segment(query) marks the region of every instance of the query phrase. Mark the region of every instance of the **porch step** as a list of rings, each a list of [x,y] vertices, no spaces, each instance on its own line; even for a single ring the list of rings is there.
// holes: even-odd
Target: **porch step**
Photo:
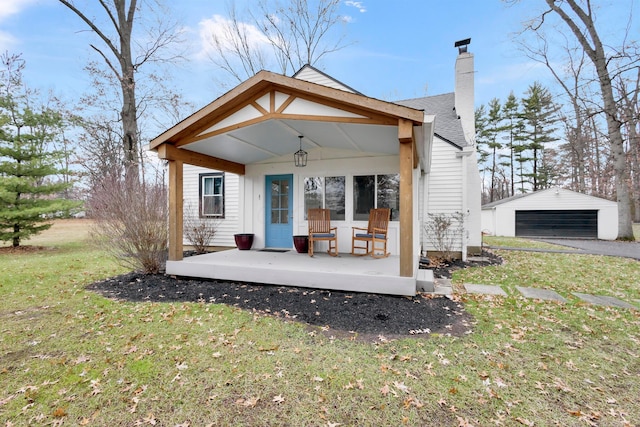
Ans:
[[[434,282],[434,278],[433,271],[425,269],[418,269],[416,279],[416,288],[418,292],[431,292],[431,293],[435,291]]]

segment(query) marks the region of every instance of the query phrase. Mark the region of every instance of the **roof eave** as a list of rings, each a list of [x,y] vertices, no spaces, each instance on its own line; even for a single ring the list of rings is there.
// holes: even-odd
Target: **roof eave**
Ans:
[[[270,87],[279,88],[308,94],[336,102],[370,111],[377,114],[411,121],[415,124],[421,125],[424,119],[423,111],[364,96],[360,94],[351,93],[310,82],[285,76],[267,71],[261,71],[252,77],[245,81],[150,141],[149,150],[155,150],[161,144],[170,142],[193,126],[204,120],[214,112],[224,112],[225,106],[229,105],[229,109],[236,105],[233,101],[239,98],[248,98]]]

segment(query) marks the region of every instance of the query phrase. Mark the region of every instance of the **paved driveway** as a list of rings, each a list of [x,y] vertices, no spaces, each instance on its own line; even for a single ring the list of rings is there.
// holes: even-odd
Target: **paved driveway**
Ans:
[[[551,239],[535,239],[545,242],[569,247],[579,249],[581,253],[599,255],[606,255],[611,256],[626,257],[640,260],[640,242],[624,242],[616,241],[594,240]]]

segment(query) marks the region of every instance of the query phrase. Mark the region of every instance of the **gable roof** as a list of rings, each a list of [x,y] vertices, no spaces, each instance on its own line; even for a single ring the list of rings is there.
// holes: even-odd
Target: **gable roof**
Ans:
[[[396,104],[422,110],[427,114],[436,116],[434,133],[439,137],[449,143],[461,149],[467,146],[471,145],[465,138],[461,122],[456,113],[454,108],[455,104],[455,95],[453,92],[432,96],[395,101]]]
[[[363,95],[363,94],[329,75],[308,64],[306,64],[292,76],[294,78],[338,89],[357,94]]]
[[[598,197],[557,187],[545,189],[529,193],[519,194],[493,202],[482,205],[482,210],[490,209],[494,207],[512,202],[521,199],[529,197],[540,197],[547,193],[551,192],[568,195],[579,198],[580,200],[584,200],[606,204],[617,205],[616,202]],[[575,209],[581,209],[580,207]]]
[[[194,156],[201,160],[201,164],[216,164],[210,168],[231,171],[244,171],[244,165],[286,161],[301,143],[311,158],[323,158],[325,152],[338,156],[361,157],[397,155],[399,151],[398,139],[414,136],[416,140],[414,166],[419,162],[425,169],[428,156],[426,139],[433,136],[433,117],[427,117],[423,111],[414,108],[372,98],[356,93],[266,71],[261,71],[150,141],[149,150],[159,151],[161,158],[181,156],[186,163],[194,161]],[[223,162],[227,170],[219,167]],[[303,141],[297,138],[303,134]],[[318,76],[313,69],[309,71]]]
[[[258,98],[276,91],[285,95],[302,99],[339,108],[350,114],[362,117],[362,122],[396,126],[400,118],[421,126],[424,121],[424,113],[414,108],[380,100],[311,82],[262,70],[209,104],[153,139],[149,145],[149,149],[153,150],[163,143],[172,143],[177,146],[190,144],[199,138],[204,131],[235,113],[245,105],[255,103]],[[281,111],[264,111],[262,121],[275,116],[281,118]]]

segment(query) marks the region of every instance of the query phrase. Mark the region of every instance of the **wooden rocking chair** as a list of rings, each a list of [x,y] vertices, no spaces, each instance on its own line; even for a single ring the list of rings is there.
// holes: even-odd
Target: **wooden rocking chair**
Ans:
[[[313,208],[308,210],[309,245],[308,253],[311,258],[314,254],[314,241],[328,241],[329,247],[328,254],[334,257],[338,255],[337,227],[331,227],[330,222],[330,209]]]
[[[388,257],[390,253],[387,250],[387,240],[388,226],[390,219],[390,208],[370,209],[369,220],[367,228],[352,227],[352,247],[351,254],[358,256],[370,255],[375,258],[381,258]],[[364,250],[364,253],[356,253],[356,250]],[[366,246],[362,246],[362,242],[366,242]],[[377,256],[376,251],[381,252],[381,254]],[[371,249],[369,246],[371,243]]]

